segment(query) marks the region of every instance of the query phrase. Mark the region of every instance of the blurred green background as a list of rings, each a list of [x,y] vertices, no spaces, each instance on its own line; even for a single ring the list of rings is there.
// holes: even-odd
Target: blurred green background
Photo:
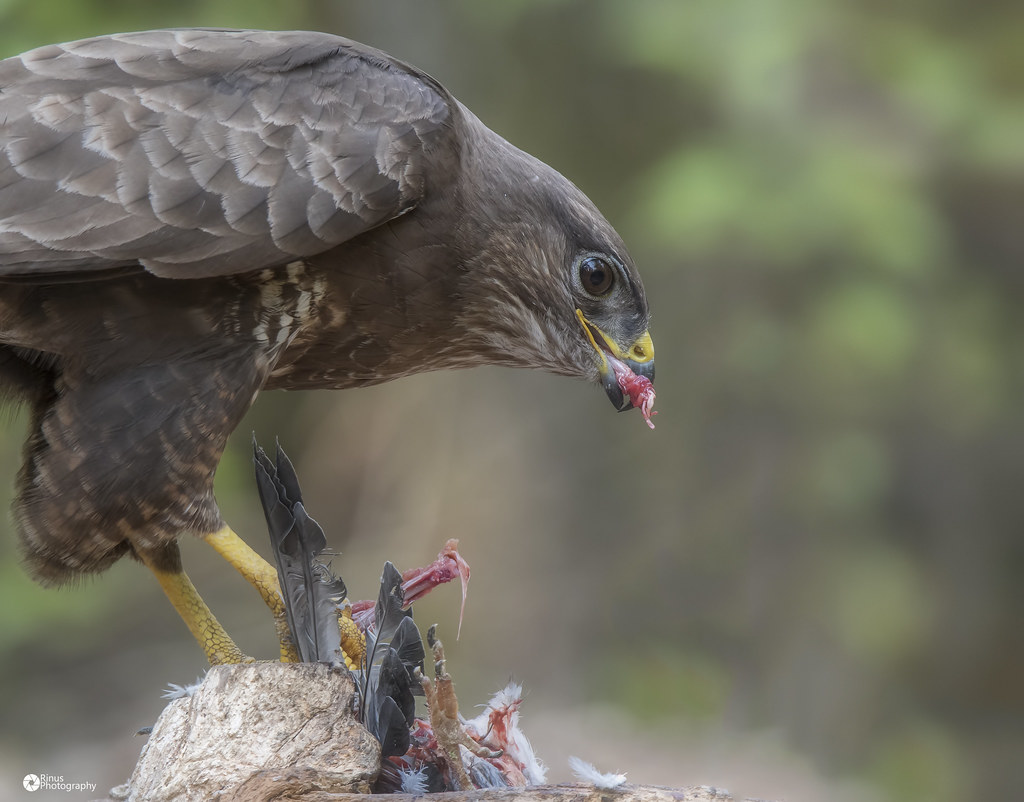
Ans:
[[[496,370],[419,377],[366,391],[263,395],[236,434],[218,476],[218,495],[229,521],[262,551],[266,535],[251,476],[248,438],[280,439],[296,461],[309,506],[342,556],[334,561],[355,597],[372,596],[384,558],[404,568],[429,561],[449,536],[457,536],[474,571],[461,641],[454,642],[459,593],[446,587],[416,608],[421,625],[439,621],[466,710],[514,676],[528,687],[523,723],[556,780],[568,779],[564,756],[574,753],[638,782],[715,785],[765,798],[939,802],[1017,796],[1024,778],[1024,5],[1008,2],[785,0],[505,0],[492,2],[0,0],[0,55],[87,35],[163,26],[316,28],[368,42],[431,72],[493,128],[580,184],[623,234],[646,280],[658,355],[658,429],[649,433],[637,414],[615,415],[598,389],[538,374]],[[23,798],[19,779],[31,770],[98,782],[100,791],[126,779],[143,742],[131,733],[156,719],[165,683],[190,681],[205,668],[202,655],[146,570],[128,561],[78,588],[47,592],[25,578],[9,530],[0,540],[0,798]],[[185,565],[223,622],[250,654],[274,656],[271,619],[251,589],[202,545],[188,542]],[[4,502],[17,470],[25,422],[13,411],[0,433]]]

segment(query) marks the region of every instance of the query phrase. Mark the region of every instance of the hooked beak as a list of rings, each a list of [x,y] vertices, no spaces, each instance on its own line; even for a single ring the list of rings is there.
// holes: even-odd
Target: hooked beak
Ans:
[[[609,398],[618,411],[625,411],[633,407],[628,395],[624,393],[619,383],[613,364],[617,362],[634,373],[645,377],[653,382],[655,374],[654,347],[650,334],[646,331],[633,343],[627,348],[623,349],[611,338],[586,318],[578,308],[576,315],[589,340],[599,357],[599,370],[603,387]]]

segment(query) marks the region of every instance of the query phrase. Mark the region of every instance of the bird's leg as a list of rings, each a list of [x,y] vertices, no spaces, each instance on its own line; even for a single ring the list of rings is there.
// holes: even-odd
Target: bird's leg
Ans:
[[[245,656],[227,633],[206,604],[181,566],[180,552],[176,543],[172,543],[157,552],[136,550],[140,559],[153,572],[168,598],[203,649],[211,665],[252,662],[252,658]]]
[[[345,605],[344,609],[338,614],[338,619],[340,631],[342,652],[347,666],[350,670],[355,671],[359,669],[366,658],[366,638],[353,618],[351,605]]]
[[[460,746],[466,747],[472,754],[482,758],[496,758],[502,756],[502,751],[493,751],[476,741],[466,730],[459,714],[458,703],[451,675],[447,673],[443,645],[436,635],[436,624],[428,629],[427,639],[434,658],[435,677],[433,681],[423,675],[419,668],[415,669],[414,676],[420,683],[427,701],[431,728],[439,746],[446,756],[452,771],[452,779],[457,791],[472,790],[475,786],[471,783],[462,760]]]
[[[281,662],[299,662],[299,657],[288,625],[286,609],[281,593],[276,569],[244,542],[229,526],[225,525],[220,530],[203,536],[203,540],[211,546],[249,582],[258,592],[273,614],[276,632],[279,640],[281,657]]]

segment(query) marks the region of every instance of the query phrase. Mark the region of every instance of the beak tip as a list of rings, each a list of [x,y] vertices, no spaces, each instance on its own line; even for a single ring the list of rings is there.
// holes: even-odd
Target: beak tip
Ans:
[[[621,388],[613,371],[609,370],[602,378],[602,382],[607,396],[616,409],[621,412],[632,408],[632,404]]]

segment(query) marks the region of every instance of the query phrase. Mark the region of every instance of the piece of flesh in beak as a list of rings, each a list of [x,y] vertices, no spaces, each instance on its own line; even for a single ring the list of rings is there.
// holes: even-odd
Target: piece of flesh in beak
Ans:
[[[652,383],[654,376],[654,348],[649,333],[645,332],[634,344],[624,351],[614,341],[593,324],[577,308],[576,315],[599,359],[599,370],[603,387],[616,409],[623,412],[635,406],[641,409],[648,424],[652,428],[651,416],[655,414],[652,410],[655,396]]]

